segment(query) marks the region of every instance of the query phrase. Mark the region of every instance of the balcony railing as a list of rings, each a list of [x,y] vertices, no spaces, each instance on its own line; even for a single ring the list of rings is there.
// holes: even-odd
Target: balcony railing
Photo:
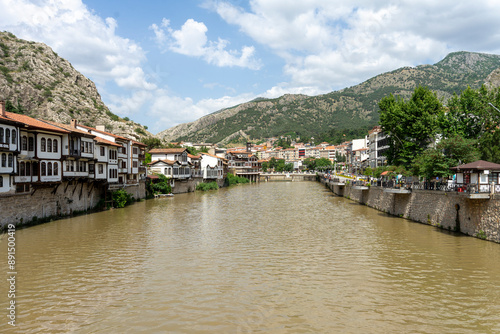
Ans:
[[[385,188],[405,189],[412,190],[424,190],[433,191],[454,192],[470,194],[481,194],[500,193],[500,184],[466,184],[462,183],[440,182],[407,182],[385,181],[377,181],[375,185]]]

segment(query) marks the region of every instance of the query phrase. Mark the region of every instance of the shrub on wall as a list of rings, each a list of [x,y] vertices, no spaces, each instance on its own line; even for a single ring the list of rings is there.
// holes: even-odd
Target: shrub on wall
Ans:
[[[249,183],[250,181],[249,179],[242,177],[236,176],[230,173],[228,173],[227,176],[227,181],[229,185],[237,184],[242,183]]]
[[[212,190],[216,190],[219,188],[217,182],[213,181],[215,182],[201,183],[200,183],[196,186],[196,190],[205,191]]]
[[[129,204],[133,203],[133,197],[124,190],[120,189],[115,191],[112,194],[113,203],[113,207],[118,208],[122,208]]]

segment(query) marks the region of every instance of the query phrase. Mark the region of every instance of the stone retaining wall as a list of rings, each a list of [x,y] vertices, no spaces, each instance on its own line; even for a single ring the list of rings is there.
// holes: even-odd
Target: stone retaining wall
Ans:
[[[500,197],[485,200],[481,199],[468,199],[464,193],[418,190],[414,190],[409,194],[385,193],[381,187],[371,187],[367,190],[358,190],[349,185],[341,186],[336,186],[323,179],[321,181],[336,194],[366,205],[389,214],[406,218],[414,221],[439,227],[446,229],[459,231],[465,234],[500,243]]]
[[[10,223],[18,225],[26,224],[30,222],[34,223],[38,220],[42,221],[47,218],[56,218],[70,216],[76,213],[88,211],[96,207],[105,196],[108,185],[100,182],[90,182],[66,181],[56,186],[47,187],[36,189],[33,194],[29,193],[0,196],[0,228]],[[145,181],[140,181],[138,185],[134,185],[126,186],[124,189],[136,199],[141,199],[145,198]]]

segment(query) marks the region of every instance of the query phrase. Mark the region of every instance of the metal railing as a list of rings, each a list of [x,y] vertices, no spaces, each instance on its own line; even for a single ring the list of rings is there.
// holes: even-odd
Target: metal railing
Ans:
[[[428,181],[424,182],[418,181],[410,182],[412,181],[380,180],[350,180],[342,181],[338,178],[332,176],[334,175],[323,174],[322,177],[335,183],[344,182],[349,185],[354,186],[370,186],[394,189],[415,190],[421,190],[464,193],[469,194],[483,194],[500,193],[500,184],[468,184],[448,182],[430,182]]]

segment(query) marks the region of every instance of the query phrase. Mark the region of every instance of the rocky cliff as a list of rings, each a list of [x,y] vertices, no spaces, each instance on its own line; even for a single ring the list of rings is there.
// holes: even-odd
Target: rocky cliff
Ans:
[[[90,126],[105,125],[107,130],[113,133],[138,140],[146,136],[152,136],[142,125],[121,118],[111,112],[102,101],[94,83],[76,70],[72,66],[68,61],[60,57],[47,45],[19,39],[9,32],[0,32],[0,99],[6,100],[11,111],[22,113],[32,117],[69,124],[71,119],[77,119],[80,123]]]

